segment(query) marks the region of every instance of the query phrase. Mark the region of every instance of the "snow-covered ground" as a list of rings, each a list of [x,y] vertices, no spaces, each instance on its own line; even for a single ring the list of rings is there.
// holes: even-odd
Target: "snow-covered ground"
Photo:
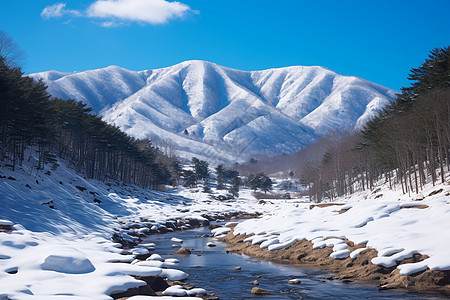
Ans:
[[[163,262],[152,260],[131,264],[136,255],[145,254],[154,249],[154,245],[141,245],[131,249],[124,255],[121,245],[112,241],[111,237],[114,233],[121,238],[132,241],[137,239],[127,234],[131,231],[144,234],[165,226],[167,221],[174,222],[178,219],[195,219],[201,221],[206,219],[201,214],[218,215],[229,212],[244,211],[248,213],[264,210],[267,206],[258,205],[256,200],[240,200],[231,204],[209,199],[206,194],[179,189],[167,193],[145,190],[130,186],[117,186],[83,178],[63,165],[56,170],[37,171],[24,167],[15,172],[0,168],[0,228],[14,227],[12,232],[0,232],[0,299],[69,299],[73,300],[90,299],[111,299],[110,294],[125,291],[130,288],[145,285],[145,282],[136,279],[130,275],[151,276],[159,276],[175,280],[185,279],[189,274],[176,269],[176,259],[167,259]],[[180,295],[191,296],[192,291],[188,292],[178,287],[173,287],[163,295]],[[197,293],[203,292],[197,289]]]
[[[334,251],[330,256],[335,259],[342,259],[348,257],[355,258],[364,248],[350,252],[344,239],[348,239],[356,244],[364,244],[378,251],[378,256],[372,259],[372,263],[387,267],[395,266],[404,259],[411,257],[416,253],[427,255],[426,259],[420,262],[397,265],[401,275],[410,275],[427,269],[436,270],[450,270],[450,201],[450,185],[446,183],[433,186],[429,183],[420,194],[403,195],[401,189],[389,190],[385,185],[376,192],[367,191],[355,194],[350,197],[341,198],[334,202],[343,205],[317,206],[313,207],[308,203],[285,203],[272,213],[266,214],[258,219],[247,220],[238,224],[234,230],[234,234],[241,234],[252,235],[244,241],[251,242],[269,250],[281,249],[297,241],[306,239],[312,242],[315,249],[332,246]]]
[[[395,266],[397,262],[416,253],[427,255],[427,259],[417,263],[398,265],[401,274],[410,274],[429,268],[433,270],[450,270],[450,197],[450,184],[427,185],[420,195],[402,195],[400,190],[392,191],[384,187],[376,192],[367,191],[337,200],[342,204],[311,208],[306,199],[268,200],[261,204],[246,190],[241,191],[239,201],[218,201],[210,199],[207,194],[181,188],[166,192],[150,191],[131,186],[117,186],[83,178],[63,165],[56,170],[35,171],[25,167],[14,172],[7,169],[0,169],[0,229],[12,226],[14,230],[10,232],[0,232],[0,299],[113,299],[108,295],[146,284],[131,275],[160,276],[175,280],[187,278],[188,274],[176,268],[177,260],[173,258],[160,258],[154,244],[142,244],[124,252],[120,244],[112,242],[113,235],[132,242],[136,239],[130,232],[144,234],[164,228],[168,229],[166,221],[175,222],[179,219],[206,220],[202,215],[217,215],[239,211],[248,213],[263,212],[262,217],[241,222],[235,228],[233,232],[251,235],[247,240],[270,250],[283,248],[298,240],[307,239],[313,242],[315,248],[333,246],[334,252],[330,255],[336,259],[357,256],[361,250],[350,252],[344,242],[345,238],[358,244],[364,244],[378,251],[378,256],[371,261],[382,266]],[[181,287],[173,286],[163,294],[167,296],[182,295],[189,299],[193,295]],[[137,255],[147,254],[150,250],[154,253],[148,260],[139,262],[134,260]],[[224,227],[212,231],[217,236],[225,234],[231,229]],[[135,296],[136,300],[153,299]],[[179,239],[171,243],[182,243]]]

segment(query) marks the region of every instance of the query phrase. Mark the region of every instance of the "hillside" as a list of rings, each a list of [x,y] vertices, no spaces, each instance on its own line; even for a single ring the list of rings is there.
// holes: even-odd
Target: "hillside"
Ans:
[[[229,203],[212,200],[202,193],[194,194],[181,188],[166,193],[147,190],[131,185],[118,185],[114,182],[103,182],[84,178],[61,162],[57,169],[35,170],[30,163],[26,163],[15,171],[5,167],[0,167],[0,192],[2,196],[0,214],[0,299],[71,299],[76,300],[99,299],[114,299],[109,296],[135,287],[146,286],[145,282],[135,276],[159,276],[174,280],[188,277],[186,273],[167,263],[163,272],[161,262],[158,268],[148,262],[140,264],[129,264],[140,255],[150,255],[149,251],[155,250],[155,244],[135,244],[144,236],[176,230],[190,228],[208,221],[203,216],[223,218],[224,214],[252,213],[266,210],[253,199],[233,201],[233,207]],[[121,244],[128,245],[130,249],[124,250]]]
[[[47,84],[52,95],[65,99],[71,98],[85,102],[108,123],[118,126],[127,133],[138,138],[151,138],[155,141],[172,141],[176,144],[179,156],[189,158],[194,155],[210,161],[243,162],[253,156],[292,153],[304,147],[329,131],[359,127],[395,98],[395,92],[389,89],[356,77],[343,76],[322,67],[311,67],[297,66],[259,71],[242,71],[228,68],[204,61],[188,61],[166,68],[136,72],[113,66],[102,69],[71,73],[51,71],[29,75],[35,78],[42,78]]]

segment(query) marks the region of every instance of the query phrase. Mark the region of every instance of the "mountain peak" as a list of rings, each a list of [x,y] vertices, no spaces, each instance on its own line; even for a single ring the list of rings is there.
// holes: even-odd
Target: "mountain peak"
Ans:
[[[151,138],[155,142],[171,140],[177,145],[179,155],[188,158],[195,156],[212,161],[241,162],[258,155],[274,155],[298,151],[329,131],[361,126],[395,97],[395,91],[356,77],[340,75],[326,68],[318,66],[294,66],[254,71],[243,71],[225,67],[204,60],[189,60],[170,67],[137,72],[127,70],[117,66],[77,73],[61,73],[54,71],[32,74],[33,78],[42,78],[48,84],[50,93],[64,99],[73,98],[87,103],[108,122],[120,127],[129,134],[138,138]]]

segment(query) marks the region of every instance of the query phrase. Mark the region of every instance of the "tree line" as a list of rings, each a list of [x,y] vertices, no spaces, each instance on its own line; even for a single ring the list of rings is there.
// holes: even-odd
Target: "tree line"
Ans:
[[[138,140],[127,135],[117,127],[108,124],[95,115],[83,103],[72,100],[67,101],[52,97],[48,94],[46,85],[41,81],[36,82],[32,78],[25,76],[19,67],[14,66],[7,50],[15,48],[2,44],[0,48],[0,131],[0,163],[14,169],[26,160],[33,161],[35,169],[43,169],[46,164],[50,164],[55,169],[58,165],[58,159],[62,158],[73,168],[87,177],[101,180],[108,179],[134,184],[147,188],[155,188],[159,185],[174,182],[178,176],[176,159],[168,157],[152,145],[151,140]],[[1,43],[12,43],[9,39],[5,39],[5,34],[1,31]]]
[[[327,198],[332,199],[336,197],[351,194],[358,190],[373,189],[379,180],[383,180],[392,188],[396,185],[400,185],[404,193],[419,193],[426,182],[445,182],[445,172],[450,170],[450,47],[433,49],[426,60],[420,67],[412,69],[409,75],[411,86],[403,88],[397,99],[386,108],[376,117],[367,123],[363,130],[344,133],[330,133],[311,146],[299,152],[295,169],[296,176],[307,186],[311,199],[317,201]]]
[[[129,136],[117,127],[108,124],[99,117],[92,113],[92,109],[85,104],[74,100],[64,100],[51,96],[42,80],[36,81],[26,76],[15,63],[17,47],[5,33],[0,31],[0,104],[2,108],[0,112],[0,165],[15,169],[27,160],[35,169],[42,170],[47,166],[56,169],[61,159],[70,167],[88,178],[103,180],[108,179],[154,189],[163,184],[182,184],[187,187],[197,187],[200,183],[204,192],[210,193],[212,176],[207,162],[193,157],[191,168],[183,169],[175,154],[175,146],[169,141],[159,141],[159,148],[155,147],[149,139],[139,140]],[[243,183],[238,172],[219,165],[216,169],[217,190],[225,190],[230,197],[238,197],[240,187]],[[265,191],[270,190],[268,177],[259,173],[256,179],[251,180],[253,189],[261,188]],[[262,178],[265,180],[263,188],[257,181]]]
[[[241,177],[239,171],[227,168],[222,164],[215,167],[215,174],[212,173],[208,163],[195,157],[193,157],[190,165],[180,171],[183,186],[190,188],[197,188],[202,187],[202,191],[205,193],[212,193],[211,186],[211,182],[215,182],[215,188],[218,193],[224,192],[227,194],[212,198],[222,200],[230,199],[239,197],[240,187],[244,185],[251,189],[256,193],[258,189],[266,193],[272,190],[273,181],[264,173],[251,174],[246,177]]]

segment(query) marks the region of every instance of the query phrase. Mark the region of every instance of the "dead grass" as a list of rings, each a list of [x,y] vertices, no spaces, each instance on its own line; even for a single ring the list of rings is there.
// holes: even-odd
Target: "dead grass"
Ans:
[[[321,208],[323,208],[333,206],[341,206],[345,204],[342,203],[325,203],[321,204],[316,204],[310,205],[309,209],[312,209],[316,207]]]
[[[340,214],[342,214],[348,211],[350,208],[346,208],[348,209],[342,209],[335,212],[338,212]]]
[[[418,205],[416,206],[409,206],[401,207],[401,209],[425,209],[430,207],[427,205]]]

